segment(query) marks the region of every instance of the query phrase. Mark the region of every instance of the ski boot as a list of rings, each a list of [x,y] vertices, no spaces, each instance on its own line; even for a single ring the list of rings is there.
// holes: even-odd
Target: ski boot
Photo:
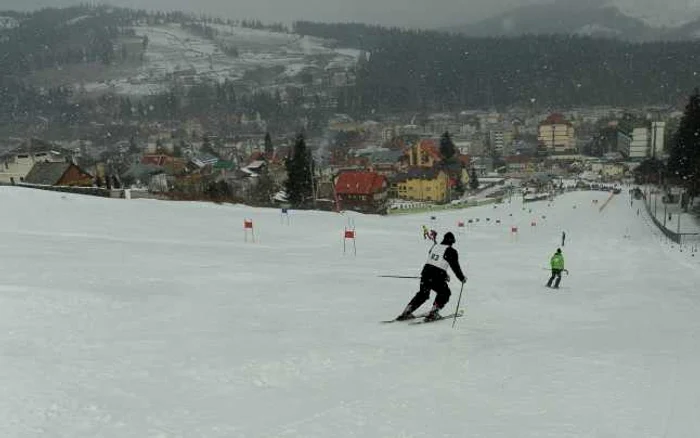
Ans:
[[[442,318],[442,317],[439,313],[439,309],[433,308],[429,313],[424,319],[425,322],[429,322],[438,320]]]
[[[413,315],[413,311],[412,306],[408,305],[401,314],[397,317],[396,318],[397,321],[403,321],[413,319],[415,318],[415,315]]]

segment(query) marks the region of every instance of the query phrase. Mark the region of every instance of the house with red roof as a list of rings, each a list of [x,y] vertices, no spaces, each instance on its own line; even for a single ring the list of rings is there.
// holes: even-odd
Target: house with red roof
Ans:
[[[442,159],[437,141],[430,139],[422,139],[409,148],[406,152],[408,156],[408,167],[421,167],[430,168],[434,167],[436,163],[439,163]]]
[[[339,210],[351,210],[369,213],[382,213],[386,212],[389,184],[385,176],[375,172],[363,171],[344,171],[337,176],[335,182],[335,190],[336,200]]]
[[[157,153],[151,154],[144,154],[141,158],[140,162],[145,165],[164,166],[173,163],[175,160],[175,158],[169,155]]]

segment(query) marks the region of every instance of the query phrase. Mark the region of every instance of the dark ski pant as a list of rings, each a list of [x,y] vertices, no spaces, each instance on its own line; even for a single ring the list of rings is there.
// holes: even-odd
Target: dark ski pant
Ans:
[[[446,281],[443,279],[439,279],[428,277],[422,277],[420,283],[420,289],[409,303],[411,312],[417,309],[430,298],[430,293],[432,289],[437,293],[434,304],[438,309],[442,309],[446,305],[449,300],[451,293]]]
[[[547,283],[547,287],[552,287],[552,282],[554,281],[554,288],[558,288],[562,277],[562,270],[560,269],[552,269],[552,273]],[[555,280],[556,277],[556,281],[553,280]]]

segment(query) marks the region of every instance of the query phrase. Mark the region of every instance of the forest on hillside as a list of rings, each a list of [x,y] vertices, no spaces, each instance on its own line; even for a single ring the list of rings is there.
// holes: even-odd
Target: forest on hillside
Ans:
[[[392,108],[419,109],[450,109],[495,106],[530,105],[564,107],[592,105],[609,105],[622,106],[679,104],[698,83],[700,43],[693,41],[634,43],[611,39],[599,39],[570,35],[529,36],[513,38],[473,38],[441,32],[399,29],[359,24],[326,24],[301,21],[294,24],[293,30],[300,34],[333,39],[346,46],[365,50],[370,58],[359,69],[357,85],[347,97],[347,105],[356,111],[384,111]]]

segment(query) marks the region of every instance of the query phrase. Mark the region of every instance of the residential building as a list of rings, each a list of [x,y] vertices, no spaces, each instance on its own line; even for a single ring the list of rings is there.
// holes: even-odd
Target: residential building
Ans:
[[[613,162],[609,162],[602,160],[591,162],[591,171],[597,174],[604,179],[618,179],[623,177],[627,170],[627,167],[622,163]]]
[[[642,159],[653,156],[662,156],[665,152],[664,144],[665,140],[665,123],[658,121],[653,122],[643,121],[626,120],[619,123],[617,132],[618,138],[618,150],[625,157],[631,159]]]
[[[441,157],[438,144],[434,140],[428,139],[422,139],[407,150],[408,158],[408,165],[411,167],[418,167],[431,168],[435,166],[435,164],[441,161]]]
[[[382,141],[388,141],[392,139],[397,135],[397,131],[395,127],[394,126],[390,126],[382,129],[381,137]]]
[[[531,173],[535,171],[536,169],[531,157],[523,155],[512,155],[503,157],[506,164],[506,168],[508,172],[519,172],[521,173],[526,172]]]
[[[390,176],[397,172],[399,165],[399,161],[403,154],[401,151],[395,151],[390,150],[375,152],[369,157],[370,163],[370,170],[386,176]]]
[[[339,174],[335,182],[335,192],[339,210],[351,210],[369,213],[382,213],[386,211],[386,207],[388,195],[389,185],[386,177],[375,172],[363,171],[346,171]]]
[[[539,126],[538,131],[538,142],[545,147],[548,152],[553,153],[568,153],[576,150],[576,146],[575,134],[573,125],[565,119],[563,115],[558,113],[553,113],[546,118]]]
[[[403,173],[396,175],[392,180],[392,190],[394,195],[399,198],[404,199],[420,201],[428,201],[443,202],[447,201],[449,181],[447,175],[444,171],[431,168],[414,167]]]
[[[649,155],[649,142],[650,144],[649,129],[646,127],[633,128],[631,135],[631,140],[629,144],[629,148],[626,155],[631,158],[643,158]]]
[[[501,154],[509,153],[513,142],[513,134],[512,130],[510,130],[498,127],[494,127],[488,131],[490,147],[495,151]]]
[[[140,163],[146,165],[160,166],[164,166],[171,163],[175,161],[174,157],[170,155],[153,153],[146,153],[141,158]]]
[[[70,153],[55,146],[36,139],[30,139],[19,147],[14,149],[7,153],[0,156],[0,183],[18,183],[24,180],[24,179],[37,162],[54,162],[65,163],[70,157]]]
[[[193,165],[200,169],[208,166],[212,166],[220,160],[217,157],[207,153],[200,153],[192,158],[190,161]]]
[[[666,154],[665,147],[665,133],[666,123],[662,121],[651,121],[650,145],[651,149],[649,154],[653,157],[660,158]]]
[[[34,165],[31,170],[24,179],[24,183],[31,184],[54,186],[70,186],[91,187],[93,184],[93,176],[84,171],[74,164],[69,162],[39,162]]]

